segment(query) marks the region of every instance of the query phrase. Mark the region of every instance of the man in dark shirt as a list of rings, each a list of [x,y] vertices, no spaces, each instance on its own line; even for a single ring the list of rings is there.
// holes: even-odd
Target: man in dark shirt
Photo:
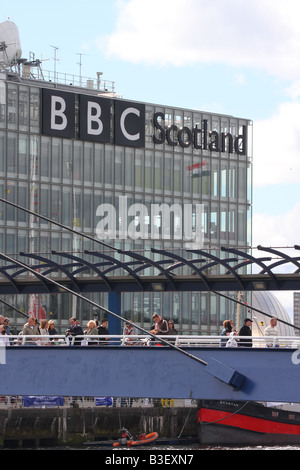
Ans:
[[[155,323],[152,325],[151,332],[154,334],[164,335],[168,335],[169,330],[167,321],[162,319],[158,314],[154,314],[153,317],[152,317]]]
[[[250,328],[252,321],[250,318],[246,318],[244,322],[244,326],[240,329],[239,334],[239,336],[247,336],[251,337],[252,335],[251,329]],[[252,347],[252,339],[245,338],[241,338],[238,343],[239,346],[246,347]]]
[[[71,317],[70,320],[70,327],[67,331],[66,329],[66,335],[69,336],[82,336],[79,340],[75,340],[74,343],[74,345],[81,345],[81,342],[83,338],[84,333],[83,330],[78,321],[75,317]]]
[[[102,339],[99,338],[100,344],[103,345],[107,344],[108,339],[109,340],[108,335],[109,337],[108,323],[108,319],[104,318],[101,323],[101,324],[98,328],[98,335],[102,335],[106,337]]]

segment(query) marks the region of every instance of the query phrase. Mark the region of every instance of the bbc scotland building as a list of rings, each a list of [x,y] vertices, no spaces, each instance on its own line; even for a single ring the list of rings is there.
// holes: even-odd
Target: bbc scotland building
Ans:
[[[3,46],[0,76],[0,151],[1,197],[120,249],[148,252],[153,247],[181,253],[194,242],[198,222],[201,227],[201,247],[219,255],[221,245],[246,249],[251,247],[252,196],[252,121],[231,116],[126,100],[115,94],[114,82],[104,81],[100,72],[94,80],[42,71],[40,61],[22,59],[20,54],[11,59],[7,53],[8,49]],[[153,312],[174,320],[177,330],[183,334],[220,334],[223,320],[234,316],[236,307],[234,303],[213,293],[150,292],[152,293],[122,293],[122,315],[145,328],[150,326]],[[20,260],[20,252],[48,255],[53,251],[76,252],[83,254],[84,250],[94,249],[94,242],[1,202],[0,219],[0,251]],[[41,302],[48,318],[53,318],[59,331],[64,331],[74,313],[84,327],[89,319],[103,315],[83,300],[77,299],[75,307],[70,294],[62,293],[57,295],[41,295]],[[174,207],[191,209],[190,225],[185,233],[175,215],[166,230],[161,213],[150,214],[152,210],[163,204],[172,211]],[[29,297],[22,296],[4,296],[7,302],[26,312],[29,308]],[[25,320],[12,309],[3,306],[2,311],[20,331]],[[88,297],[107,308],[107,294],[92,294]],[[113,211],[112,217],[107,217],[109,209]]]

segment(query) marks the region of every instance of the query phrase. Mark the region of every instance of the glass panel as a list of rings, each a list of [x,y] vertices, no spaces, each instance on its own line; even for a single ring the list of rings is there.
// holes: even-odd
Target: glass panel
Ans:
[[[15,254],[16,252],[16,233],[9,230],[8,229],[6,236],[6,252],[9,254]]]
[[[84,162],[83,166],[84,174],[84,183],[89,184],[93,183],[93,145],[89,143],[84,143]]]
[[[41,193],[40,204],[41,214],[47,218],[51,218],[50,209],[49,210],[50,198],[50,189],[48,185],[41,184]],[[49,225],[49,222],[45,221],[46,220],[41,219],[41,224]]]
[[[16,176],[17,174],[17,135],[12,133],[8,133],[7,138],[7,171],[8,175],[12,176]]]
[[[177,194],[181,194],[181,190],[182,172],[182,157],[178,155],[175,155],[174,160],[174,192]]]
[[[153,153],[149,151],[146,151],[145,158],[145,189],[152,190],[152,185],[153,185],[152,181],[153,163]]]
[[[97,186],[102,185],[103,181],[103,155],[104,149],[103,145],[97,144],[95,144],[95,163],[94,180],[94,184]]]
[[[237,238],[236,229],[236,208],[231,206],[229,209],[228,218],[228,231],[229,241],[232,242],[236,242]]]
[[[84,194],[83,205],[84,203],[83,212],[83,228],[87,228],[91,229],[92,227],[92,213],[93,209],[92,200],[92,194],[90,190],[84,190]]]
[[[6,85],[4,81],[2,80],[0,80],[0,125],[1,127],[5,127],[6,125]]]
[[[211,240],[217,240],[218,238],[218,208],[216,207],[212,207],[211,209],[210,228]]]
[[[123,187],[124,164],[124,149],[120,147],[116,147],[115,150],[115,185],[119,188]],[[128,170],[126,167],[126,172],[127,174]]]
[[[78,183],[82,181],[82,166],[83,148],[83,144],[82,142],[74,141],[74,153],[73,174],[73,181]]]
[[[80,229],[82,226],[82,210],[81,206],[82,198],[82,190],[79,188],[75,188],[75,193],[73,201],[74,201],[73,214],[74,220],[73,225],[74,227],[78,227]]]
[[[18,231],[17,246],[17,252],[26,252],[29,248],[27,245],[29,237],[28,238],[28,233],[25,231]]]
[[[51,159],[51,138],[49,137],[42,137],[41,140],[41,146],[40,167],[40,171],[42,179],[46,179],[49,180],[51,175],[51,165],[50,167]]]
[[[227,196],[227,164],[226,162],[222,162],[221,165],[221,196],[222,198],[226,198]]]
[[[227,240],[227,208],[225,207],[221,207],[220,218],[220,239],[223,240]]]
[[[71,183],[73,179],[73,172],[72,151],[72,141],[64,139],[63,142],[63,165],[62,169],[63,177],[63,181],[66,182]]]
[[[215,160],[213,160],[211,166],[212,167],[211,170],[212,171],[211,176],[211,196],[214,197],[218,197],[219,193],[218,183],[219,171],[219,162]]]
[[[105,151],[104,156],[105,162],[104,160],[105,168],[104,170],[105,174],[105,184],[110,185],[110,187],[113,183],[113,172],[114,154],[113,147],[111,146],[105,146]]]
[[[135,159],[135,188],[138,189],[142,189],[143,184],[143,156],[142,152],[137,150],[136,152]]]
[[[164,190],[165,192],[170,193],[172,189],[172,154],[168,154],[166,153],[164,157]]]
[[[7,120],[8,128],[11,129],[17,129],[17,118],[18,114],[17,103],[17,94],[18,90],[16,85],[10,84],[8,84],[7,97],[8,108],[7,113]]]
[[[249,164],[247,166],[247,203],[250,204],[252,203],[252,166],[253,165]]]
[[[238,210],[238,242],[242,242],[242,244],[246,245],[246,213],[245,208],[241,207],[239,207]]]
[[[71,207],[72,197],[72,189],[71,187],[63,186],[62,199],[62,224],[63,224],[69,227],[72,227],[72,215],[71,217],[72,211]]]
[[[50,218],[56,221],[60,222],[61,220],[61,207],[60,192],[60,188],[57,186],[52,186],[51,189],[51,209]]]
[[[155,161],[154,180],[154,189],[157,190],[161,191],[162,189],[163,166],[163,159],[162,155],[164,155],[160,152],[156,152],[155,155]]]
[[[4,173],[6,156],[5,147],[5,134],[4,132],[0,132],[0,171],[2,175]]]
[[[217,325],[217,298],[215,294],[211,294],[210,309],[210,325]]]
[[[24,86],[20,86],[19,89],[19,129],[25,131],[29,130],[29,88]]]
[[[28,137],[29,136],[20,134],[19,137],[19,146],[18,165],[19,163],[18,170],[18,174],[23,176],[27,176],[29,163],[28,162]]]
[[[27,183],[22,182],[18,182],[18,205],[25,207],[28,207],[28,188]],[[27,220],[27,214],[26,212],[22,210],[18,210],[17,212],[18,222],[23,222],[24,224]],[[38,202],[38,198],[36,196],[34,199],[33,209],[32,210],[36,212],[39,212]],[[35,195],[38,193],[36,192],[33,194]]]
[[[30,90],[30,128],[31,132],[39,132],[39,102],[40,90],[37,88],[31,87]]]
[[[7,200],[16,204],[17,204],[16,195],[16,183],[13,181],[8,181],[7,183],[6,198]],[[8,223],[12,222],[16,223],[16,209],[12,206],[8,204],[6,204],[6,219]]]
[[[246,174],[246,164],[244,163],[239,163],[238,168],[238,198],[239,202],[246,202],[246,191],[247,187]]]
[[[232,199],[236,199],[237,195],[236,193],[237,185],[237,174],[236,163],[232,162],[231,161],[230,165],[228,177],[229,181],[228,182],[229,198]]]
[[[60,139],[56,139],[56,138],[52,140],[52,172],[51,177],[52,181],[57,181],[59,180],[61,176],[62,146],[62,140]]]
[[[125,167],[126,171],[124,172],[125,174],[125,188],[126,188],[131,190],[133,185],[134,163],[134,150],[130,148],[125,148]]]

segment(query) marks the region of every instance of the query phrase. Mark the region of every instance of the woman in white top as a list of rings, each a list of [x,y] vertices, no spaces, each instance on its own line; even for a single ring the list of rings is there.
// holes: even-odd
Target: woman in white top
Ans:
[[[43,335],[49,335],[49,329],[48,321],[44,319],[44,320],[41,321],[40,326],[40,334]],[[47,338],[41,338],[40,343],[42,345],[50,344],[49,343],[49,339]]]

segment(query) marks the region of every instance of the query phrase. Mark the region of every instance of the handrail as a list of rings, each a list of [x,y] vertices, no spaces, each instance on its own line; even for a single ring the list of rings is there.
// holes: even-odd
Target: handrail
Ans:
[[[53,347],[70,346],[79,346],[83,347],[88,346],[121,346],[119,347],[137,346],[144,347],[155,346],[159,344],[163,346],[168,347],[165,343],[167,341],[176,346],[183,348],[201,348],[226,346],[229,336],[211,335],[173,335],[161,335],[156,337],[145,335],[108,335],[104,337],[103,335],[89,335],[89,334],[73,336],[59,335],[20,335],[0,335],[0,346],[26,346],[30,345],[35,346],[49,346]],[[241,349],[241,343],[252,340],[252,347],[270,347],[291,348],[296,349],[300,348],[300,337],[296,336],[233,336],[237,344]],[[160,340],[164,340],[163,344],[160,344]]]

